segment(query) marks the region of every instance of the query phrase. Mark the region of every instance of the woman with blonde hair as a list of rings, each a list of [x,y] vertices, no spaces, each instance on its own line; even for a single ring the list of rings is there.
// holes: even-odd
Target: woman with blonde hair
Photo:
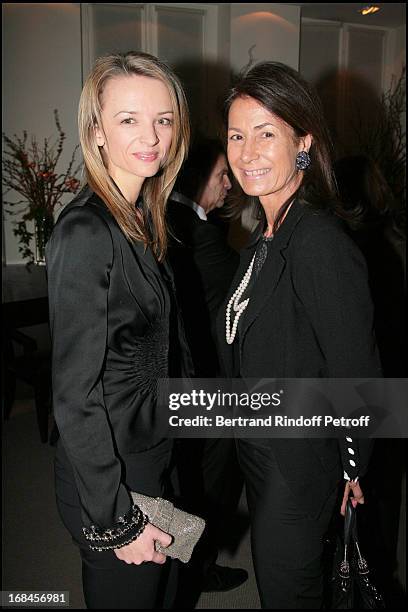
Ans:
[[[79,106],[79,129],[87,182],[83,190],[62,212],[47,247],[47,262],[51,324],[53,341],[53,402],[55,418],[60,433],[55,462],[57,504],[60,516],[81,552],[84,596],[88,609],[150,609],[164,606],[165,587],[170,570],[165,555],[154,549],[157,540],[165,547],[170,544],[171,537],[155,527],[132,501],[130,491],[161,497],[171,452],[171,441],[163,439],[157,426],[156,399],[157,379],[170,375],[189,375],[191,363],[182,328],[174,307],[173,281],[165,259],[167,242],[165,220],[166,201],[188,149],[189,135],[188,108],[181,85],[170,69],[155,57],[142,53],[129,52],[99,58],[84,85]]]

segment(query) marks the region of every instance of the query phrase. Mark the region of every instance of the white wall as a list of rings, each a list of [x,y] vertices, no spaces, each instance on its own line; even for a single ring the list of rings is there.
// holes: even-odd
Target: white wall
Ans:
[[[54,121],[53,110],[58,109],[61,124],[66,137],[60,170],[64,170],[68,164],[73,150],[78,141],[77,134],[77,109],[81,88],[81,64],[80,7],[79,3],[7,3],[2,5],[3,22],[3,131],[9,136],[15,133],[21,135],[24,128],[41,142],[44,137],[52,137],[56,132]],[[12,232],[12,221],[16,219],[3,213],[5,242],[3,250],[7,264],[22,263],[18,248],[18,243]]]
[[[282,62],[297,70],[299,65],[300,31],[300,7],[285,4],[265,3],[231,3],[231,66],[235,71],[239,71],[248,64],[249,58],[248,52],[251,47],[256,44],[252,54],[255,61],[269,60]]]
[[[395,30],[396,35],[395,54],[395,61],[397,73],[401,70],[402,66],[406,64],[406,28],[404,24]]]

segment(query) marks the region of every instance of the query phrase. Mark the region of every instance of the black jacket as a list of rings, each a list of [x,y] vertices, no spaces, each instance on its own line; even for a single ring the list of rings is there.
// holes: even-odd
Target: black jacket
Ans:
[[[229,246],[221,228],[210,222],[201,219],[193,209],[179,202],[170,199],[168,203],[167,216],[171,239],[169,244],[168,259],[173,269],[176,288],[194,364],[196,375],[200,377],[215,377],[219,371],[215,340],[215,321],[218,310],[226,295],[239,263],[239,254]]]
[[[219,352],[225,376],[252,378],[315,378],[324,377],[341,378],[378,377],[382,375],[373,329],[373,310],[367,279],[366,265],[363,256],[342,228],[341,222],[328,212],[315,211],[295,200],[270,245],[267,258],[253,287],[247,308],[240,324],[237,350],[225,341],[225,314],[227,302],[239,284],[252,258],[261,229],[256,230],[247,248],[243,249],[239,267],[226,300],[219,313],[217,324],[218,328]],[[324,502],[318,488],[327,496],[342,476],[342,466],[351,479],[364,473],[368,459],[367,441],[353,440],[356,468],[351,467],[346,443],[342,443],[340,449],[336,439],[273,439],[271,443],[284,476],[297,497],[302,499],[309,512],[315,516]]]
[[[85,190],[62,211],[47,247],[47,266],[53,354],[53,408],[63,447],[73,468],[85,526],[94,525],[104,530],[113,526],[132,508],[128,489],[149,494],[149,478],[154,480],[154,452],[163,440],[157,427],[156,396],[157,378],[169,376],[169,352],[182,359],[174,375],[192,375],[191,362],[182,327],[176,313],[173,296],[174,285],[168,264],[158,265],[150,249],[127,240],[102,200],[90,190]],[[181,345],[176,349],[169,341],[172,320],[177,327],[170,336]]]

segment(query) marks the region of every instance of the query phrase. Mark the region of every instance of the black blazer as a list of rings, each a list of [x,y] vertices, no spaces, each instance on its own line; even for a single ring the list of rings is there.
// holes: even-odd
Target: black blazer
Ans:
[[[340,221],[328,212],[315,211],[295,200],[269,247],[267,258],[251,293],[249,303],[239,327],[238,350],[225,341],[225,313],[228,300],[239,284],[252,258],[261,229],[256,230],[247,248],[243,249],[239,268],[218,317],[219,352],[225,375],[229,377],[303,378],[334,377],[381,377],[381,369],[373,331],[373,310],[367,279],[366,265],[361,253],[343,229]],[[296,496],[303,501],[310,514],[316,515],[324,502],[318,488],[327,496],[342,476],[341,454],[344,468],[351,479],[365,472],[368,457],[366,441],[353,440],[355,469],[349,463],[350,457],[344,443],[339,446],[336,439],[273,439],[271,443],[283,474]]]
[[[168,203],[167,215],[170,237],[168,259],[173,269],[178,298],[193,359],[196,375],[200,377],[215,377],[218,372],[218,360],[214,338],[215,334],[215,321],[218,310],[226,295],[239,263],[239,255],[227,243],[226,237],[221,228],[208,221],[202,220],[193,209],[179,202],[170,199]]]
[[[110,528],[132,508],[128,488],[147,494],[157,494],[157,479],[161,476],[154,473],[157,451],[163,441],[156,427],[156,394],[157,378],[169,376],[169,353],[180,356],[178,372],[173,371],[180,376],[192,374],[191,361],[180,321],[174,311],[174,285],[168,264],[158,265],[150,249],[127,240],[102,200],[87,188],[63,210],[47,245],[47,264],[51,329],[53,344],[53,406],[62,444],[73,470],[81,504],[84,526],[95,525],[102,529]],[[181,342],[176,351],[169,341],[171,320],[178,326],[171,337]]]

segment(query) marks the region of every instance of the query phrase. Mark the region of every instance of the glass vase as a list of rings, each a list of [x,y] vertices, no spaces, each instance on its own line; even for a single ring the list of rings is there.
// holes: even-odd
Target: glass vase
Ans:
[[[45,265],[45,248],[48,240],[52,232],[54,226],[54,222],[53,215],[47,212],[44,212],[36,218],[34,222],[35,226],[35,263],[38,265]]]

